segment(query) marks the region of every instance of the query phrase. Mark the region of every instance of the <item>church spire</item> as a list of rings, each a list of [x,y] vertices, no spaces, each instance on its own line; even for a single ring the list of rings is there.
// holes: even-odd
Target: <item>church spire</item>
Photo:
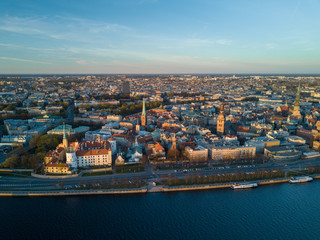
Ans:
[[[146,111],[145,102],[145,98],[143,98],[143,105],[142,112],[142,116],[146,116]]]
[[[143,98],[143,105],[141,117],[141,126],[144,126],[144,128],[147,124],[146,108],[145,103],[145,98]]]
[[[300,82],[299,80],[298,90],[297,88],[296,98],[294,104],[296,106],[300,106]]]
[[[67,139],[66,134],[65,123],[63,123],[63,140]]]
[[[295,101],[293,105],[293,111],[292,115],[296,117],[300,117],[299,118],[301,117],[300,108],[300,80],[299,82],[298,88],[297,90],[296,97]]]
[[[68,147],[68,142],[67,138],[66,133],[65,123],[63,123],[63,145],[64,149],[67,149]]]
[[[220,113],[224,113],[224,107],[223,102],[220,107]]]
[[[225,118],[224,115],[224,107],[223,102],[220,107],[220,112],[217,119],[217,132],[219,135],[223,135],[224,133]]]

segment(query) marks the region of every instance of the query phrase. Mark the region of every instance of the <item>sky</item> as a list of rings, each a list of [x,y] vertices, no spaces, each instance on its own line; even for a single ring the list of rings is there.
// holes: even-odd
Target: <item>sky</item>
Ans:
[[[268,0],[264,1],[250,0],[0,0],[0,74],[12,74],[97,73],[217,73],[293,73],[320,74],[320,0]]]

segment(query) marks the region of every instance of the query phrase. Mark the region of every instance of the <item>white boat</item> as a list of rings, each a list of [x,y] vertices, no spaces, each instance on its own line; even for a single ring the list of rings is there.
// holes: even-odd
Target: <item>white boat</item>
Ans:
[[[299,177],[294,177],[290,179],[289,183],[300,183],[309,182],[313,181],[313,178],[309,176],[301,176]]]
[[[233,184],[231,187],[231,189],[235,190],[236,189],[242,189],[253,188],[258,187],[258,183],[254,182],[250,182],[252,183],[245,183],[237,184]]]

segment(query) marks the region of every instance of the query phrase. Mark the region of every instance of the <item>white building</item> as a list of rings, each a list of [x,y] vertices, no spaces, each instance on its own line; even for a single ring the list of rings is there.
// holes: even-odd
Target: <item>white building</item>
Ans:
[[[186,156],[187,156],[189,160],[194,161],[207,161],[208,159],[208,149],[205,148],[201,146],[193,147],[188,146],[185,148]]]
[[[68,151],[66,154],[66,163],[68,164],[73,168],[96,166],[107,166],[105,165],[111,166],[112,162],[112,149],[116,150],[116,144],[113,140],[111,144],[107,141],[101,142],[96,142],[92,141],[90,142],[74,142],[69,144]]]
[[[212,160],[234,160],[249,159],[253,159],[256,155],[256,147],[213,147],[211,150],[211,154]]]
[[[287,136],[287,141],[290,142],[298,144],[306,144],[306,140],[304,138],[297,136],[289,136],[288,138]]]
[[[265,144],[266,146],[265,141],[266,143],[267,139],[263,139],[255,138],[256,139],[252,139],[245,142],[245,147],[255,147],[256,149],[256,153],[262,153],[264,152]]]
[[[76,151],[78,152],[71,151],[67,152],[66,156],[67,160],[67,164],[74,168],[94,166],[100,166],[111,165],[112,163],[112,154],[111,149],[91,149],[93,150],[88,150]]]
[[[289,132],[285,131],[281,129],[280,130],[276,130],[270,131],[267,133],[267,137],[271,139],[282,139],[288,137],[289,137]]]

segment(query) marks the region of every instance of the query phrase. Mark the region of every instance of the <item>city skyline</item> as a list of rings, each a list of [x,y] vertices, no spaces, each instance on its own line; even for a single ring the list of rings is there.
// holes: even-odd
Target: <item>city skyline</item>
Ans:
[[[34,0],[29,2],[21,1],[0,2],[0,74],[21,74],[90,73],[94,74],[113,73],[248,73],[295,73],[314,74],[319,73],[320,59],[319,34],[316,30],[320,22],[317,12],[320,8],[320,3],[313,0],[303,1],[271,1],[265,2],[239,1],[177,1],[173,2],[156,0],[119,1],[115,2],[97,1],[90,3],[86,1],[45,1]]]

